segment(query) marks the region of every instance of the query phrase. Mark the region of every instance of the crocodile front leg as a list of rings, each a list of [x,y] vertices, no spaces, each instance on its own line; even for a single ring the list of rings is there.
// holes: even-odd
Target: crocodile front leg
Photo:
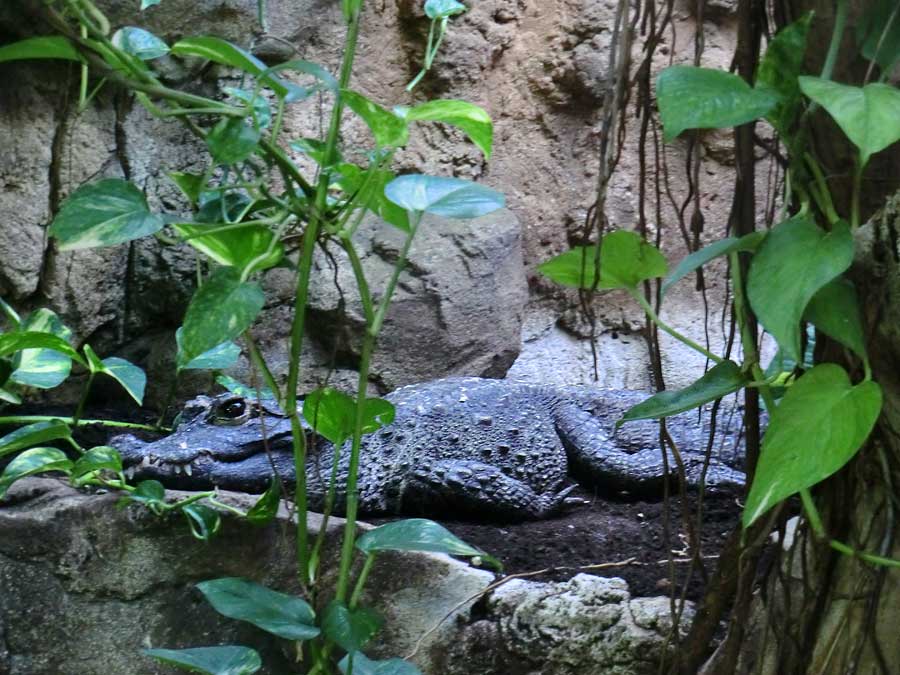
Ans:
[[[677,474],[675,458],[670,451],[666,468],[658,443],[648,438],[646,443],[626,450],[596,417],[574,404],[560,407],[556,413],[556,426],[567,452],[571,475],[581,482],[590,484],[601,490],[625,491],[637,495],[662,495],[665,481],[674,479]],[[682,439],[678,433],[679,425],[674,423],[671,430],[684,464],[685,475],[688,486],[699,487],[706,458],[696,448],[688,447],[700,434],[687,434],[690,438]],[[742,491],[745,481],[744,473],[728,466],[715,459],[711,459],[706,471],[705,486],[715,490]]]
[[[505,474],[495,466],[475,461],[451,460],[442,460],[414,469],[402,488],[400,510],[409,515],[433,514],[437,513],[451,517],[466,516],[489,520],[516,521],[544,518],[556,514],[571,502],[566,497],[574,486],[562,490],[537,493],[527,484]]]

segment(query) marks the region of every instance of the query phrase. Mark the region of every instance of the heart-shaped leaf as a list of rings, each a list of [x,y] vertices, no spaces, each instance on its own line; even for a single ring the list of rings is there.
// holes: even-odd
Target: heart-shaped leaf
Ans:
[[[739,390],[748,383],[739,366],[729,359],[717,364],[691,385],[681,390],[660,392],[629,409],[617,423],[617,426],[625,422],[643,419],[657,419],[667,417],[696,408]]]
[[[445,123],[457,127],[466,134],[469,138],[482,152],[486,159],[490,158],[492,147],[493,127],[491,118],[484,109],[467,101],[447,99],[431,101],[409,108],[400,110],[407,121],[429,121]]]
[[[668,143],[686,129],[735,127],[767,115],[779,101],[778,95],[769,89],[753,89],[741,77],[724,71],[690,66],[670,66],[660,73],[657,83],[657,99],[664,128],[664,138]]]
[[[241,282],[238,272],[231,267],[222,267],[215,270],[195,293],[188,307],[183,324],[181,361],[178,365],[182,367],[194,359],[226,341],[232,340],[251,325],[264,305],[264,294],[257,282]]]
[[[248,158],[257,148],[261,135],[259,129],[247,124],[243,119],[232,117],[220,120],[207,135],[206,140],[210,153],[216,162],[222,164],[232,164],[240,162]]]
[[[804,314],[804,319],[814,325],[825,334],[848,347],[863,359],[868,359],[862,327],[862,319],[855,287],[851,281],[839,276],[816,293],[810,301]]]
[[[350,652],[357,651],[368,642],[383,624],[383,620],[377,613],[367,608],[356,608],[352,610],[337,601],[331,601],[325,608],[322,619],[322,630],[324,635],[346,651]]]
[[[757,73],[756,88],[772,90],[779,98],[779,102],[766,116],[782,137],[789,137],[794,122],[801,109],[801,94],[797,78],[802,72],[804,55],[806,50],[808,33],[813,14],[809,12],[800,19],[780,30],[769,43]]]
[[[87,452],[76,460],[70,474],[70,478],[75,481],[94,472],[102,470],[109,470],[117,473],[122,471],[122,460],[118,451],[114,448],[107,446],[98,446],[88,450]]]
[[[61,353],[83,365],[87,365],[85,361],[65,339],[51,333],[30,331],[0,334],[0,358],[28,349],[48,349]]]
[[[159,481],[153,480],[146,480],[137,484],[135,491],[131,492],[125,496],[124,501],[134,501],[143,504],[152,511],[159,514],[166,505],[165,498],[165,491],[164,487]]]
[[[183,507],[183,511],[188,521],[192,536],[201,541],[209,541],[218,533],[221,528],[221,516],[218,511],[202,504],[192,503]]]
[[[414,665],[404,660],[397,658],[379,661],[371,660],[360,652],[352,652],[344,657],[338,664],[340,671],[345,675],[351,672],[352,663],[352,675],[421,675],[421,671]]]
[[[278,264],[284,253],[284,247],[280,241],[273,241],[276,234],[264,226],[256,225],[239,226],[232,229],[222,229],[223,224],[188,223],[173,223],[172,227],[185,238],[187,243],[219,264],[235,267],[242,272],[250,273],[270,268]]]
[[[272,590],[248,580],[240,578],[223,578],[198,583],[197,587],[216,610],[221,614],[227,617],[249,622],[270,633],[289,640],[306,640],[316,637],[320,631],[314,624],[315,616],[311,607],[302,599]]]
[[[799,363],[802,357],[800,347],[800,321],[809,302],[819,290],[846,270],[852,262],[854,245],[848,224],[839,222],[830,233],[818,227],[808,216],[799,215],[781,223],[771,230],[755,254],[750,267],[747,284],[747,294],[752,307],[764,327],[774,337],[787,356]]]
[[[180,650],[160,649],[143,649],[144,654],[160,661],[188,671],[205,675],[251,675],[259,670],[262,666],[261,658],[257,652],[250,648],[239,646],[219,646],[184,649]]]
[[[463,219],[473,218],[488,214],[504,206],[505,200],[502,194],[482,185],[456,178],[438,177],[416,174],[410,174],[397,177],[385,187],[385,194],[389,200],[411,212],[426,212],[450,218]]]
[[[182,370],[222,370],[232,367],[237,361],[240,355],[240,349],[238,345],[230,341],[216,346],[191,360],[179,369]],[[176,359],[180,364],[183,358],[181,355],[183,350],[182,343],[183,328],[178,328],[175,335],[178,355]]]
[[[116,380],[135,401],[138,405],[142,405],[147,378],[142,369],[119,357],[110,357],[101,361],[90,346],[86,344],[83,349],[88,361],[91,372],[104,374]]]
[[[192,37],[181,40],[171,47],[172,54],[179,56],[194,56],[235,68],[256,76],[260,76],[260,81],[271,88],[280,96],[286,96],[289,92],[289,88],[277,78],[267,73],[274,69],[268,69],[263,62],[248,52],[233,44],[219,38],[207,37]]]
[[[280,481],[276,475],[271,485],[266,491],[247,512],[246,517],[247,521],[255,525],[265,525],[271,522],[277,514],[282,490]]]
[[[59,439],[66,439],[71,437],[71,433],[67,424],[61,420],[51,420],[38,422],[22,427],[0,438],[0,457],[24,449],[40,444]]]
[[[235,87],[223,87],[223,91],[238,100],[251,106],[253,113],[250,120],[255,127],[259,129],[265,129],[269,127],[271,123],[271,111],[267,100],[262,95],[256,95],[252,92]]]
[[[538,266],[539,272],[561,285],[579,288],[613,289],[617,288],[634,289],[644,280],[665,275],[667,270],[666,260],[658,249],[645,241],[636,233],[619,229],[604,236],[600,250],[600,278],[598,282],[596,268],[597,246],[576,247]]]
[[[743,514],[743,523],[746,528],[777,503],[803,489],[811,487],[839,470],[855,455],[870,433],[879,415],[882,404],[882,391],[877,383],[869,380],[853,387],[845,370],[834,364],[826,363],[815,367],[797,380],[787,391],[780,405],[771,413],[754,479]]]
[[[456,0],[426,0],[424,10],[429,19],[435,20],[460,14],[466,11],[466,6]]]
[[[71,359],[64,354],[50,349],[27,349],[17,353],[12,361],[14,370],[10,375],[10,379],[19,384],[44,389],[48,389],[58,386],[69,376],[71,369]],[[49,309],[41,308],[29,315],[20,325],[19,331],[32,331],[53,334],[69,343],[73,332],[64,325],[57,315]]]
[[[426,519],[405,519],[380,526],[363,534],[356,542],[356,547],[361,551],[368,554],[386,550],[403,551],[429,551],[467,557],[477,557],[497,569],[501,568],[499,561],[480,550],[464,542],[441,525]]]
[[[384,221],[406,232],[410,230],[408,212],[403,208],[388,199],[385,194],[385,186],[397,177],[392,171],[371,169],[365,170],[353,164],[347,163],[342,163],[337,166],[338,171],[337,182],[348,195],[355,195],[358,204],[367,208],[379,216]]]
[[[815,77],[804,76],[799,78],[800,87],[804,94],[827,110],[849,139],[859,149],[861,166],[865,166],[871,156],[900,140],[900,117],[897,112],[900,107],[900,89],[880,83],[872,83],[862,87],[849,86]]]
[[[4,495],[14,482],[29,475],[53,471],[61,471],[68,474],[73,465],[63,452],[55,448],[40,447],[27,450],[15,457],[6,467],[0,477],[0,498]]]
[[[356,415],[356,402],[352,397],[329,387],[312,391],[303,401],[303,417],[317,433],[336,445],[341,444],[353,435]],[[379,398],[367,398],[364,405],[362,429],[363,433],[370,433],[393,421],[396,410],[390,402]]]
[[[153,60],[169,53],[169,47],[165,42],[148,31],[137,27],[128,26],[121,28],[115,32],[112,38],[112,43],[117,47],[143,61]]]
[[[375,103],[359,93],[349,90],[342,90],[342,99],[347,106],[362,118],[371,131],[379,147],[401,147],[407,144],[408,138],[408,126],[405,120]]]
[[[115,245],[155,233],[163,227],[164,221],[160,216],[150,212],[145,196],[137,187],[125,180],[110,178],[79,187],[65,201],[49,229],[49,234],[57,240],[60,250],[71,250]]]
[[[870,4],[858,17],[856,35],[856,42],[860,47],[860,52],[868,59],[877,63],[883,71],[889,72],[894,64],[900,59],[900,13],[896,0],[876,0],[874,5]]]

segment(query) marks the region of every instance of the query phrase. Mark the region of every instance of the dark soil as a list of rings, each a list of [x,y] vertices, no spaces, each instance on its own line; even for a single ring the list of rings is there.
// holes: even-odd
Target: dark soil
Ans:
[[[699,551],[705,570],[694,568],[689,562],[691,554],[679,497],[670,498],[668,509],[664,502],[618,501],[583,491],[572,493],[592,502],[553,519],[504,525],[443,521],[444,525],[460,538],[500,559],[507,574],[517,574],[552,568],[551,572],[533,577],[540,580],[565,580],[582,571],[603,576],[616,576],[626,579],[634,596],[668,595],[674,588],[677,595],[689,575],[687,599],[697,600],[702,596],[706,576],[715,568],[716,558],[729,533],[739,523],[741,508],[733,496],[707,495],[702,499],[703,517],[698,531]],[[691,522],[697,523],[697,494],[692,494],[687,497]],[[579,569],[592,565],[621,562],[634,558],[634,563],[598,569]],[[666,535],[666,514],[668,510],[668,537]],[[677,560],[671,567],[667,562],[669,558]]]

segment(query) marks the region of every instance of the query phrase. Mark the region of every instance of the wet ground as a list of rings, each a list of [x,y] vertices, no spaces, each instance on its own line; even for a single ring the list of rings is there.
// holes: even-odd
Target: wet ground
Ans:
[[[687,598],[697,600],[702,594],[705,583],[703,571],[691,570],[688,531],[683,520],[680,499],[672,498],[668,506],[663,502],[619,501],[593,495],[582,490],[572,494],[592,502],[557,518],[508,525],[442,521],[454,534],[500,559],[507,574],[527,573],[550,568],[550,572],[534,577],[543,580],[567,579],[580,571],[606,576],[616,576],[625,578],[635,596],[669,595],[674,585],[679,591],[689,575]],[[712,573],[720,550],[729,533],[740,520],[740,507],[733,497],[707,495],[702,502],[703,513],[697,530],[700,554],[707,573]],[[697,497],[688,494],[689,516],[697,524]],[[591,569],[580,568],[611,563],[615,565]],[[676,560],[671,566],[667,562],[670,557]]]

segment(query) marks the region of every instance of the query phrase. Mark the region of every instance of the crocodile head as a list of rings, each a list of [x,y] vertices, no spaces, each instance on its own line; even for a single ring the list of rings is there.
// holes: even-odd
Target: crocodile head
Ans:
[[[188,402],[181,415],[181,422],[172,434],[156,441],[146,442],[128,434],[115,437],[109,443],[121,453],[126,474],[141,479],[155,479],[172,488],[199,489],[221,486],[247,492],[263,492],[271,482],[274,468],[285,481],[293,482],[294,474],[290,424],[284,413],[273,404],[231,394],[214,397],[200,396]]]

